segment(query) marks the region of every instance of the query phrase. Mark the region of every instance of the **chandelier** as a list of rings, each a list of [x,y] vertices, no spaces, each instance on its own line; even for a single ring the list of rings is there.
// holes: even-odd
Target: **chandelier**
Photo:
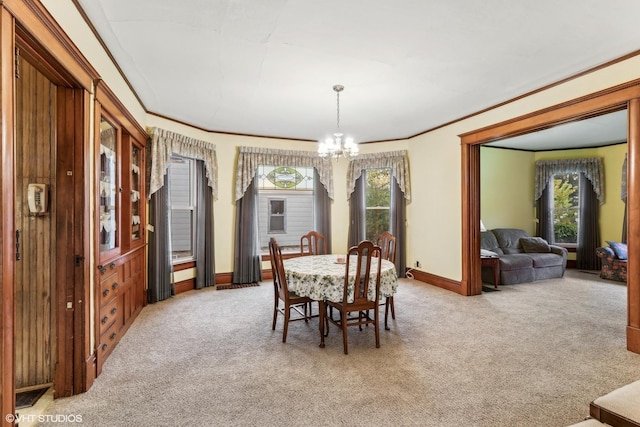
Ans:
[[[324,142],[319,143],[318,153],[320,157],[325,158],[330,157],[336,159],[341,156],[345,158],[349,159],[358,155],[359,149],[357,145],[354,142],[353,138],[349,137],[344,138],[344,145],[343,142],[343,138],[344,134],[340,131],[340,93],[345,87],[341,85],[335,85],[333,88],[337,95],[337,129],[332,138],[326,138]]]

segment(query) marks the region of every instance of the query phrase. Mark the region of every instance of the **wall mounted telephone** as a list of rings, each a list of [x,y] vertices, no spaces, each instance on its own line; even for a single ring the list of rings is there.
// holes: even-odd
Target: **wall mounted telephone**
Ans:
[[[47,212],[48,208],[48,189],[46,184],[34,183],[30,183],[28,186],[27,197],[28,201],[28,205],[30,214],[37,215],[43,214]]]

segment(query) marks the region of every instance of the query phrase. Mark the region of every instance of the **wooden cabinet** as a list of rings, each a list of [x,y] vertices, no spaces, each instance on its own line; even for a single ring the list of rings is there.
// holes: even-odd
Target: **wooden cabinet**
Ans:
[[[145,145],[148,137],[123,111],[122,107],[108,89],[99,83],[96,92],[96,219],[97,229],[95,259],[96,271],[95,304],[95,340],[98,376],[104,363],[146,302],[146,271],[145,242],[146,204],[144,200],[145,190]]]

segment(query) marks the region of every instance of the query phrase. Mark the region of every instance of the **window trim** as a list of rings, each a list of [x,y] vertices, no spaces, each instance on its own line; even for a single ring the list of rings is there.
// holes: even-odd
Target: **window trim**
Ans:
[[[554,183],[556,179],[561,179],[560,176],[565,175],[576,175],[577,179],[577,183],[575,184],[577,188],[576,190],[578,194],[578,202],[577,206],[569,208],[565,208],[576,212],[576,216],[579,221],[581,203],[580,192],[580,171],[576,172],[569,172],[557,173],[551,176]],[[577,248],[579,239],[579,229],[578,222],[576,222],[576,242],[557,242],[554,244],[567,248]],[[554,203],[553,207],[554,211],[554,221],[553,225],[554,241],[555,241],[556,232],[555,213],[556,209],[555,200],[555,193],[554,196]]]
[[[364,180],[364,195],[363,199],[364,211],[364,224],[365,236],[368,234],[369,230],[367,230],[367,212],[372,211],[388,211],[389,222],[387,230],[391,228],[392,201],[391,188],[393,181],[393,171],[391,167],[374,167],[372,168],[368,168],[363,170]],[[369,172],[373,170],[385,170],[388,172],[389,184],[389,189],[388,206],[367,206],[367,196]],[[376,232],[375,234],[379,234],[383,231]]]
[[[196,253],[197,223],[197,198],[196,175],[196,159],[175,154],[170,155],[170,161],[175,158],[191,163],[189,177],[189,185],[191,196],[190,198],[191,202],[191,206],[178,206],[174,208],[174,206],[171,202],[171,193],[169,193],[169,209],[172,215],[173,215],[174,210],[181,211],[190,211],[192,224],[191,231],[191,254],[192,255],[178,258],[173,256],[173,249],[172,247],[171,260],[172,265],[178,265],[191,262],[195,262],[197,260]],[[169,180],[171,179],[171,175],[169,173]]]
[[[268,208],[267,234],[287,234],[287,198],[278,198],[270,197],[267,200]],[[271,219],[274,217],[282,217],[282,230],[273,230]],[[283,208],[283,214],[274,214],[272,211],[272,202],[282,202]]]

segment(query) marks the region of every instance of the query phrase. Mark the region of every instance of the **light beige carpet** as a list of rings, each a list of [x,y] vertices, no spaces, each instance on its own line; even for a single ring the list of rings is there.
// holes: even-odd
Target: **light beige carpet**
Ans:
[[[500,291],[467,298],[417,281],[402,279],[395,301],[397,318],[389,331],[381,330],[381,349],[375,349],[373,328],[350,329],[348,356],[343,355],[341,333],[332,326],[325,349],[318,348],[317,320],[291,323],[287,343],[281,343],[282,317],[275,332],[271,330],[273,287],[268,281],[257,287],[217,291],[210,289],[190,292],[145,308],[105,364],[103,372],[87,393],[55,401],[48,414],[82,414],[84,425],[97,426],[296,426],[300,425],[327,426],[564,426],[578,422],[588,415],[590,400],[640,378],[640,355],[626,351],[626,286],[586,273],[570,270],[564,278],[502,287]]]

